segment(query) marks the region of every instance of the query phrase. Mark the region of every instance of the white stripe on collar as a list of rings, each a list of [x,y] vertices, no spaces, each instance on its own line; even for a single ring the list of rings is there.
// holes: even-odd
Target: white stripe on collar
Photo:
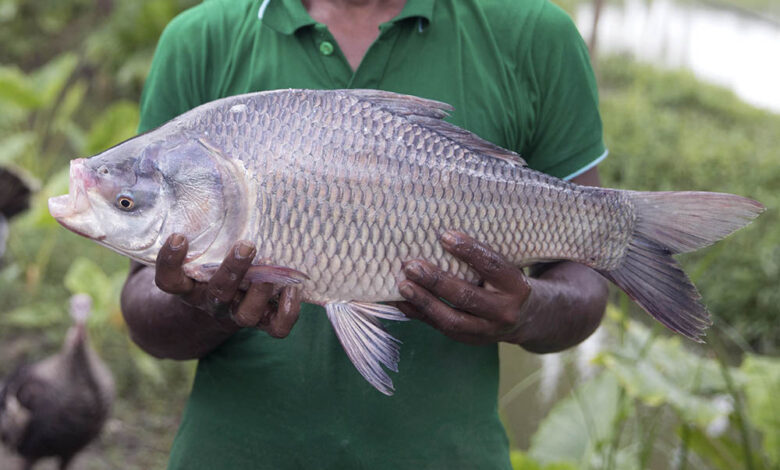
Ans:
[[[576,177],[589,170],[597,165],[606,158],[609,152],[607,149],[601,155],[591,162],[578,170],[560,179],[568,181]]]
[[[262,20],[263,17],[266,9],[270,1],[271,0],[264,0],[260,7],[258,11],[258,20]]]

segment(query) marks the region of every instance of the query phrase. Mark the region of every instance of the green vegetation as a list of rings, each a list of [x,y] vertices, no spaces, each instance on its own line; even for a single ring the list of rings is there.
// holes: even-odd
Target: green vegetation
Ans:
[[[192,377],[193,364],[154,360],[131,343],[118,308],[118,294],[128,266],[127,260],[60,228],[47,213],[46,198],[67,191],[67,167],[69,159],[93,154],[135,134],[138,118],[138,99],[157,39],[165,25],[176,13],[196,1],[158,0],[111,2],[78,0],[65,2],[50,0],[31,2],[20,0],[0,0],[0,127],[0,165],[20,168],[40,187],[29,212],[13,221],[8,253],[0,263],[0,380],[20,361],[32,361],[58,351],[70,321],[67,313],[68,297],[75,292],[88,292],[94,299],[94,311],[89,323],[91,340],[116,377],[119,398],[112,417],[101,438],[77,463],[78,468],[113,468],[136,469],[163,468]],[[0,467],[7,465],[0,451]]]
[[[600,370],[593,378],[577,384],[568,397],[558,402],[547,415],[532,438],[529,451],[513,453],[513,465],[516,470],[587,469],[600,470],[679,469],[773,469],[779,467],[780,406],[771,398],[780,387],[780,361],[747,354],[739,367],[729,366],[720,347],[690,348],[682,338],[656,334],[638,322],[629,321],[621,309],[610,307],[606,324],[612,339],[594,360]]]
[[[744,14],[756,16],[775,23],[780,23],[780,3],[775,0],[675,0],[676,3],[687,3],[695,5],[701,5],[723,9],[733,10]],[[574,16],[578,5],[586,3],[596,4],[599,0],[551,0],[555,3]],[[604,0],[604,4],[623,4],[626,0]],[[649,4],[653,0],[644,0]]]
[[[666,72],[617,57],[598,62],[606,140],[612,155],[600,166],[606,186],[654,190],[689,189],[733,192],[760,199],[769,209],[755,224],[707,250],[681,258],[683,264],[698,286],[715,317],[710,346],[695,346],[656,327],[643,327],[646,317],[622,297],[616,297],[605,324],[611,334],[609,343],[596,359],[598,370],[593,378],[575,383],[571,395],[556,404],[534,435],[528,448],[513,454],[514,468],[526,470],[562,470],[596,468],[761,469],[780,468],[780,412],[775,397],[780,385],[780,361],[770,357],[780,350],[780,331],[775,326],[780,280],[780,175],[776,158],[780,143],[780,116],[746,106],[726,90],[703,84],[685,72]],[[28,213],[12,222],[9,250],[0,267],[0,378],[20,360],[34,360],[58,350],[68,324],[67,299],[74,292],[88,292],[95,301],[89,330],[95,346],[117,377],[119,400],[104,435],[79,462],[83,468],[162,468],[192,378],[192,364],[153,360],[130,342],[117,304],[128,260],[60,228],[47,213],[46,198],[67,191],[67,160],[96,153],[134,134],[138,117],[137,102],[155,43],[167,21],[195,0],[59,1],[0,0],[0,114],[0,164],[21,168],[41,186]]]

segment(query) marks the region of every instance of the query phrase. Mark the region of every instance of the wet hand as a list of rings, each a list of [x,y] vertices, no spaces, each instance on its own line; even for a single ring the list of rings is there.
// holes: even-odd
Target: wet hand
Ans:
[[[526,322],[525,307],[531,293],[529,281],[521,270],[487,246],[459,232],[450,231],[443,234],[440,240],[444,249],[473,268],[485,282],[485,287],[477,286],[443,271],[428,261],[416,259],[404,263],[403,271],[407,279],[399,283],[399,292],[407,300],[396,305],[408,317],[426,322],[455,340],[476,344],[482,344],[516,340]]]
[[[276,299],[274,284],[257,282],[247,285],[243,283],[245,275],[252,265],[252,261],[256,253],[255,246],[245,241],[237,242],[208,282],[198,282],[186,276],[182,268],[189,247],[186,238],[179,234],[172,234],[166,241],[158,254],[155,269],[155,282],[159,289],[170,294],[178,295],[185,303],[207,312],[216,318],[224,318],[229,316],[238,327],[252,327],[265,331],[273,337],[282,338],[287,336],[298,318],[301,302],[299,289],[292,286],[283,287]]]

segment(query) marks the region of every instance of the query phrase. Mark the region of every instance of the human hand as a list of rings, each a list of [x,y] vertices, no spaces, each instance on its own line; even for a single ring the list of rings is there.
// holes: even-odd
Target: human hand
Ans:
[[[459,232],[450,231],[443,234],[440,241],[445,249],[459,259],[469,264],[485,281],[485,287],[477,286],[443,271],[428,261],[416,259],[404,263],[403,271],[407,278],[399,284],[399,291],[407,301],[395,304],[405,315],[428,323],[453,339],[467,343],[482,344],[504,341],[517,342],[527,321],[526,308],[531,292],[529,281],[521,270],[487,246]],[[450,305],[439,299],[445,299]]]
[[[155,268],[155,282],[159,289],[170,294],[178,295],[186,304],[202,310],[219,319],[229,316],[238,327],[252,327],[265,331],[273,337],[282,338],[288,335],[298,318],[301,303],[300,290],[293,286],[283,286],[276,303],[273,283],[254,282],[244,287],[244,277],[252,265],[252,261],[256,253],[255,247],[247,241],[240,241],[235,244],[208,282],[198,282],[186,276],[182,268],[188,249],[187,239],[181,234],[172,234],[166,241],[158,255]]]

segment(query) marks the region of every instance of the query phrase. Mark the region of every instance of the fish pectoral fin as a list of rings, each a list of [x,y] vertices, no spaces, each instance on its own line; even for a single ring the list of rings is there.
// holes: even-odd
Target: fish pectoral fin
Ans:
[[[285,286],[297,285],[310,278],[306,274],[291,268],[281,266],[265,264],[252,265],[247,271],[243,279],[243,288],[247,287],[249,283],[259,282]],[[185,265],[184,270],[189,277],[202,282],[207,282],[220,269],[220,264],[214,263],[209,263],[197,266]]]
[[[295,269],[282,266],[272,265],[252,265],[244,276],[244,281],[255,282],[262,282],[285,286],[290,285],[297,285],[310,278],[306,274]]]
[[[392,381],[382,366],[397,373],[400,355],[400,342],[385,330],[379,320],[384,319],[402,321],[409,320],[397,308],[387,305],[373,303],[353,302],[332,302],[325,305],[326,312],[339,340],[348,356],[359,372],[369,383],[382,393],[386,395],[392,395],[394,390]]]

